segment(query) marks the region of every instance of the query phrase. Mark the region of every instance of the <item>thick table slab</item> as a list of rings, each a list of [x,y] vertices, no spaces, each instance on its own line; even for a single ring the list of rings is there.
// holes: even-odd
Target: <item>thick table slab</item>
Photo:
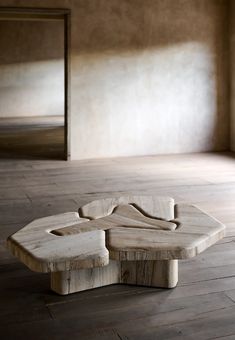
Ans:
[[[195,206],[184,204],[174,204],[174,200],[168,197],[146,196],[125,196],[105,199],[94,201],[80,208],[79,213],[71,212],[38,219],[32,222],[8,238],[8,246],[12,253],[32,270],[40,272],[51,272],[51,289],[60,294],[66,294],[111,284],[116,283],[124,283],[169,288],[176,287],[178,280],[178,260],[191,258],[200,253],[223,237],[225,232],[225,226],[218,221]]]

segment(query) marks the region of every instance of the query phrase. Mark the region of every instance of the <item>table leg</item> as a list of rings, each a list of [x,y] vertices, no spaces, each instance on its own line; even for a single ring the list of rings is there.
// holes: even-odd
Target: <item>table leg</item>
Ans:
[[[108,285],[118,283],[138,285],[163,288],[172,288],[176,286],[178,281],[178,260],[168,260],[146,261],[118,261],[110,260],[110,262],[107,266],[88,269],[73,270],[69,271],[51,273],[51,289],[57,293],[64,295],[72,293]]]
[[[176,286],[178,281],[178,260],[158,260],[154,261],[121,261],[121,283],[147,286],[165,288],[172,288]]]
[[[120,282],[120,264],[118,261],[114,261],[110,260],[109,264],[105,266],[101,267],[92,268],[86,269],[72,270],[68,271],[58,272],[51,273],[51,289],[57,293],[63,295],[90,289],[108,285]]]

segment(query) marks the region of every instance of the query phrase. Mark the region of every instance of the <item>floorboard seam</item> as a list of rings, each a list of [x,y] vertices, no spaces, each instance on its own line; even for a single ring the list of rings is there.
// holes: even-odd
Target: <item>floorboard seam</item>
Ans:
[[[209,340],[223,339],[226,338],[229,336],[234,336],[234,340],[235,338],[235,333],[230,333],[232,334],[228,334],[223,336],[215,337],[206,339]]]
[[[220,280],[230,278],[235,278],[235,275],[230,275],[232,276],[226,276],[215,278],[208,279],[204,280],[195,281],[183,284],[178,284],[178,287],[183,287],[192,285],[202,282],[206,282]],[[208,267],[208,269],[211,268],[217,268],[215,267]]]

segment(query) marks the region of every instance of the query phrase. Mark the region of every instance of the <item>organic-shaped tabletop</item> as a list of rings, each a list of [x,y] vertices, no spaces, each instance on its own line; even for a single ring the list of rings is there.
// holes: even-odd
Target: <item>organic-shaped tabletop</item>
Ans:
[[[111,262],[124,262],[128,261],[136,263],[138,261],[153,261],[165,264],[173,260],[191,258],[200,253],[224,236],[225,228],[223,224],[193,205],[183,204],[174,204],[173,198],[152,196],[125,196],[127,197],[112,198],[94,201],[80,208],[79,213],[73,212],[51,216],[35,220],[8,238],[8,245],[13,254],[17,257],[32,270],[42,272],[65,272],[109,266]],[[118,282],[124,281],[120,278]]]

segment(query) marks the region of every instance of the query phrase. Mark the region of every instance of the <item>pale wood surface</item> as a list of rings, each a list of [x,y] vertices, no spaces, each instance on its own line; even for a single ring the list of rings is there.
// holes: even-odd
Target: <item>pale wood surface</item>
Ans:
[[[107,266],[77,270],[72,270],[61,272],[51,272],[51,289],[57,293],[63,295],[95,288],[119,283],[133,285],[137,285],[164,288],[173,288],[177,285],[178,279],[178,260],[148,261],[117,261],[111,260]]]
[[[1,216],[0,237],[0,320],[1,336],[4,340],[26,338],[35,340],[78,338],[84,340],[113,340],[128,339],[153,340],[157,339],[166,340],[182,340],[235,339],[235,250],[234,246],[235,234],[235,154],[225,153],[204,153],[202,154],[138,157],[108,160],[95,160],[78,162],[22,161],[0,160],[0,212]],[[49,292],[49,279],[47,275],[32,272],[9,253],[5,246],[5,239],[24,225],[37,218],[76,210],[80,206],[92,200],[113,196],[119,196],[126,194],[148,194],[173,196],[177,203],[187,202],[195,204],[218,219],[227,226],[226,237],[195,258],[181,261],[178,286],[173,290],[167,290],[121,285],[115,285],[68,296],[58,296]]]
[[[111,229],[107,231],[107,247],[110,251],[110,258],[117,260],[142,260],[147,259],[151,260],[170,259],[185,259],[195,256],[220,239],[225,235],[225,226],[215,219],[202,211],[198,208],[191,205],[176,205],[176,217],[175,221],[179,224],[179,228],[175,223],[148,218],[144,216],[131,205],[127,206],[123,206],[118,206],[111,215],[77,225],[56,230],[57,235],[65,235],[76,234],[82,231],[100,229]],[[106,210],[107,215],[111,210],[111,208]],[[146,251],[141,252],[142,248]],[[95,205],[98,206],[98,200]]]
[[[80,219],[77,213],[71,213],[57,215],[36,220],[32,222],[18,232],[12,235],[8,240],[8,246],[12,252],[17,257],[32,270],[40,272],[53,272],[78,269],[83,268],[92,268],[107,265],[109,261],[109,253],[105,246],[105,232],[102,230],[97,230],[76,235],[67,236],[63,238],[54,235],[49,232],[53,229],[54,231],[62,226],[76,224],[85,221],[85,219]]]
[[[61,272],[57,272],[51,273],[51,289],[59,294],[64,295],[85,290],[104,286],[117,283],[121,283],[120,276],[120,270],[121,266],[120,262],[110,260],[108,265],[102,267],[92,268],[77,270],[72,270]]]
[[[184,259],[194,257],[224,236],[225,226],[196,207],[184,204],[174,205],[174,200],[170,198],[148,196],[121,197],[117,200],[110,199],[92,202],[79,210],[84,217],[84,211],[88,211],[86,215],[99,218],[91,220],[80,218],[77,213],[71,213],[61,214],[36,220],[8,238],[8,245],[12,252],[16,256],[32,270],[44,272],[52,272],[51,279],[51,289],[62,295],[115,283],[123,283],[145,285],[153,287],[174,288],[178,281],[178,264],[176,259]],[[145,215],[153,214],[153,209],[148,209],[148,214],[144,209],[148,201],[160,217],[169,215],[166,209],[170,210],[174,223]],[[125,202],[129,204],[115,206],[114,202],[118,203]]]
[[[115,208],[109,215],[89,221],[81,222],[68,227],[60,228],[51,231],[56,235],[62,236],[75,234],[88,231],[95,230],[99,229],[104,230],[120,227],[126,228],[127,227],[135,229],[141,229],[139,228],[148,229],[173,230],[177,228],[176,224],[172,222],[156,219],[158,218],[150,218],[145,216],[138,210],[134,206],[130,205],[120,205]]]
[[[133,204],[134,205],[145,214],[159,219],[163,219],[167,221],[174,219],[174,199],[170,197],[152,196],[147,196],[129,195],[131,196],[126,196],[106,198],[101,200],[96,200],[91,202],[84,206],[80,207],[79,212],[80,216],[91,219],[95,219],[103,217],[111,214],[114,208],[119,205]]]
[[[176,220],[179,224],[178,228],[174,227],[163,230],[157,229],[153,230],[146,226],[141,229],[132,229],[126,224],[127,228],[114,228],[107,231],[107,246],[110,251],[110,258],[118,260],[151,260],[184,259],[194,257],[219,240],[225,236],[225,226],[221,223],[203,212],[199,208],[189,205],[183,205],[177,204]],[[132,218],[139,219],[139,213],[132,206],[122,208],[122,206],[116,211],[119,211],[119,216],[132,216]]]
[[[107,265],[109,261],[109,253],[105,246],[105,234],[104,230],[113,227],[126,226],[133,227],[133,233],[137,225],[137,229],[146,227],[155,228],[172,229],[176,228],[176,224],[146,217],[135,208],[131,206],[120,206],[115,210],[114,214],[102,218],[98,220],[89,221],[83,218],[79,218],[77,213],[69,213],[52,216],[36,220],[27,225],[22,229],[8,238],[8,245],[13,254],[16,256],[32,270],[43,272],[52,272],[97,267]],[[173,211],[173,199],[143,196],[139,197],[130,198],[131,202],[140,204],[141,210],[149,201],[151,208],[151,203],[161,216],[163,210],[167,216],[167,208]],[[65,229],[71,225],[73,234],[69,230],[65,237],[58,237],[56,231],[62,227]],[[79,231],[78,235],[74,235],[75,230]],[[121,201],[130,200],[124,197]]]
[[[145,260],[147,261],[121,261],[121,275],[120,282],[123,283],[135,285],[139,285],[163,288],[174,288],[178,282],[178,261],[176,260],[151,261]]]
[[[8,238],[8,245],[12,252],[16,256],[32,270],[44,272],[51,272],[71,270],[86,268],[100,267],[109,264],[109,259],[127,261],[185,259],[195,256],[224,236],[225,226],[195,207],[186,205],[177,205],[176,213],[177,225],[170,222],[144,216],[144,209],[148,202],[154,206],[154,210],[158,211],[158,216],[169,216],[165,202],[171,203],[168,209],[174,211],[174,200],[169,198],[160,198],[144,196],[140,197],[136,196],[132,198],[121,197],[118,202],[131,202],[140,208],[141,212],[133,205],[119,205],[115,207],[112,199],[107,200],[104,205],[104,200],[91,203],[88,210],[92,215],[92,206],[97,214],[97,211],[102,211],[102,217],[90,221],[79,217],[78,213],[71,213],[61,214],[36,220],[32,222],[19,231]],[[104,230],[106,230],[106,243]]]

